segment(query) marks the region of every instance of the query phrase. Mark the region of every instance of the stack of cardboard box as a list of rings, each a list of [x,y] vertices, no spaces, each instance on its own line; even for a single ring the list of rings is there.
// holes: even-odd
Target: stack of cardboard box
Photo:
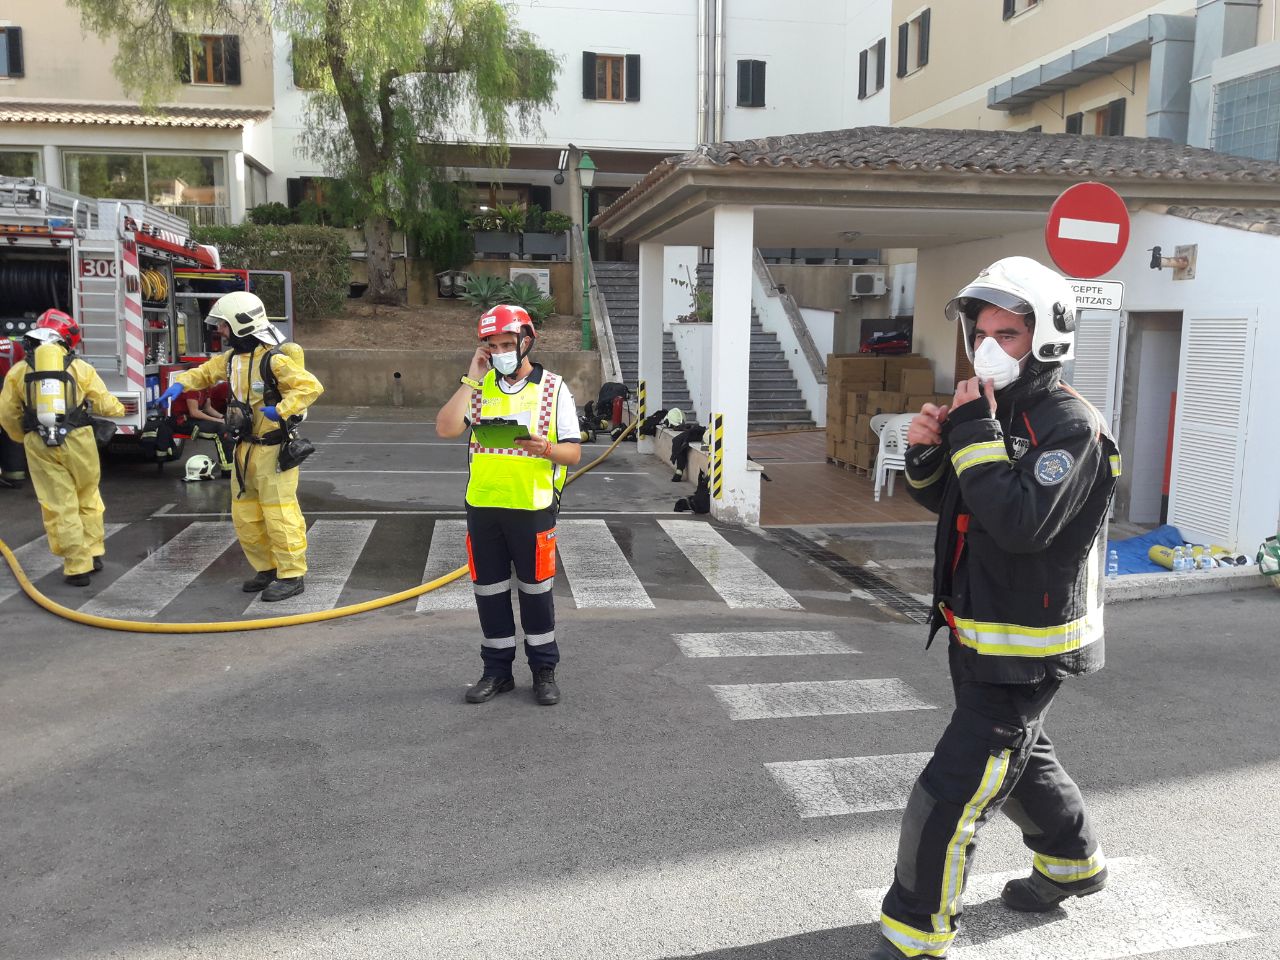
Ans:
[[[952,397],[934,393],[934,375],[931,361],[922,356],[908,355],[881,358],[861,354],[857,355],[829,355],[827,359],[828,388],[826,438],[826,455],[828,460],[869,472],[874,467],[878,443],[870,425],[871,418],[878,413],[916,413],[926,403],[949,403]]]

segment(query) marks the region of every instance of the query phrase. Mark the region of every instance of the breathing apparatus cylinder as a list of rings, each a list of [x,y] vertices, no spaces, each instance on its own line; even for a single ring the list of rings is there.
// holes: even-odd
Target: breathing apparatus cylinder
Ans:
[[[60,379],[49,378],[38,381],[35,399],[36,416],[39,424],[51,431],[57,427],[66,414],[66,390],[64,382]],[[33,361],[33,370],[38,373],[53,373],[62,374],[65,368],[66,350],[60,343],[43,343],[35,349]]]

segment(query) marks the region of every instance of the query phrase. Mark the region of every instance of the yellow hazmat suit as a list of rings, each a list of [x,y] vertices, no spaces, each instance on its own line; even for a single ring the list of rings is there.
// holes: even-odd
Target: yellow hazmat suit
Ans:
[[[60,446],[48,446],[35,431],[24,434],[22,425],[26,396],[25,376],[31,368],[25,360],[11,367],[0,393],[0,426],[11,439],[24,445],[31,480],[41,507],[43,521],[52,553],[62,558],[64,574],[68,577],[92,572],[94,558],[104,554],[104,505],[99,493],[100,469],[99,457],[92,425],[71,429]],[[76,358],[67,369],[74,379],[79,396],[89,400],[96,416],[123,417],[126,412],[122,403],[109,392],[95,369],[82,359]]]
[[[279,580],[304,576],[306,569],[306,527],[297,499],[298,469],[276,472],[279,445],[264,445],[240,442],[233,455],[239,469],[232,474],[232,518],[241,547],[257,573],[274,569]],[[263,416],[263,386],[260,366],[268,349],[265,345],[248,353],[224,353],[213,357],[197,368],[177,374],[173,379],[187,389],[203,390],[227,379],[229,356],[231,399],[249,403],[253,409],[252,435],[259,438],[280,429],[280,425]],[[276,376],[281,397],[276,409],[282,419],[303,413],[324,391],[319,381],[283,351],[271,357],[271,370]]]

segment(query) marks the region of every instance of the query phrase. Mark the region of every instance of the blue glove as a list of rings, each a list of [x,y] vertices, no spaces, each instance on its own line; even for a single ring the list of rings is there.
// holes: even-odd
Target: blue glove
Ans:
[[[261,408],[263,415],[269,420],[276,422],[280,422],[281,418],[277,411],[276,405],[268,405]]]
[[[184,392],[184,388],[180,383],[174,382],[166,389],[159,399],[159,403],[163,406],[167,407]]]

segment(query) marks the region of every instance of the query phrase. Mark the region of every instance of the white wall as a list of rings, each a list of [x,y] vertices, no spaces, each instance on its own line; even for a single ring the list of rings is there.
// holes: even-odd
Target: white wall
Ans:
[[[673,282],[676,279],[687,282],[691,279],[696,284],[700,248],[684,246],[666,246],[664,250],[663,295],[663,319],[664,329],[670,330],[678,317],[688,315],[692,310],[692,291]]]
[[[834,311],[814,308],[808,308],[800,307],[800,311],[820,356],[825,358],[834,352],[834,324],[836,315]]]
[[[324,170],[319,165],[304,156],[300,144],[307,94],[294,86],[290,58],[292,45],[290,37],[280,30],[273,33],[274,71],[274,110],[272,128],[272,155],[269,167],[272,175],[268,179],[268,195],[271,201],[283,203],[287,201],[286,179],[307,176],[325,176]]]

